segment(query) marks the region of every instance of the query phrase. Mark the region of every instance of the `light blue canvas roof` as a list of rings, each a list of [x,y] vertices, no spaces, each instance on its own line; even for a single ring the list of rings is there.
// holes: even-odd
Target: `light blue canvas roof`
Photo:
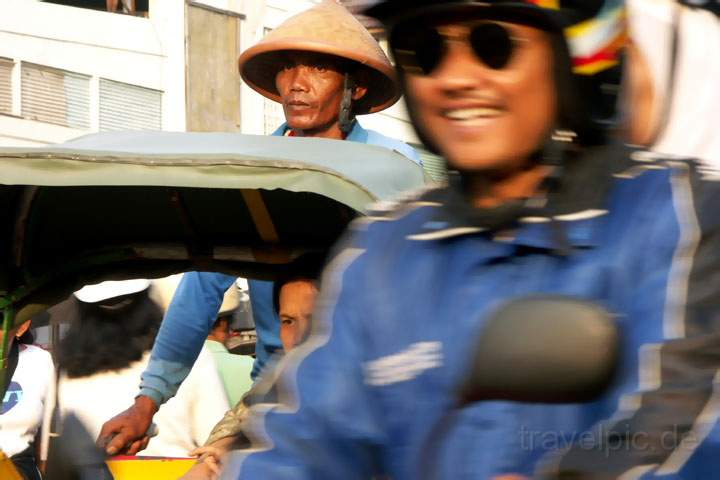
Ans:
[[[18,148],[0,148],[0,184],[60,186],[83,185],[142,185],[220,188],[286,189],[292,191],[307,191],[325,195],[362,212],[371,201],[391,199],[400,192],[420,186],[425,181],[423,169],[401,154],[382,147],[336,140],[216,133],[134,132],[93,133],[62,144],[44,147]]]

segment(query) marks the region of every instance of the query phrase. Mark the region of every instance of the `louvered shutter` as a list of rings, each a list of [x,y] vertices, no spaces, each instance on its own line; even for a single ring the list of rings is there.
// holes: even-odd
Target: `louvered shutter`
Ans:
[[[22,116],[27,119],[56,124],[79,129],[88,129],[90,125],[90,76],[43,66],[22,62],[21,67]]]
[[[284,113],[281,105],[278,103],[268,99],[264,99],[264,133],[268,135],[272,134],[284,121]]]
[[[3,58],[0,57],[0,113],[8,114],[12,113],[12,71],[14,63],[11,59]]]
[[[160,130],[162,126],[162,93],[161,91],[100,78],[100,92],[99,107],[100,121],[99,125],[100,131],[133,130]]]

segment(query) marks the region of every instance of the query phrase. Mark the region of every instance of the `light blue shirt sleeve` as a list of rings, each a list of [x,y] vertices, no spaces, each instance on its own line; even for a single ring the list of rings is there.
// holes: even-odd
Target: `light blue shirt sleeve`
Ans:
[[[224,294],[237,277],[219,273],[197,272],[188,272],[183,277],[177,289],[163,321],[154,344],[149,363],[141,378],[140,395],[148,396],[159,406],[175,395],[179,386],[185,379],[199,354],[204,342],[216,319]]]
[[[422,159],[416,150],[411,146],[404,142],[394,138],[389,137],[373,130],[369,130],[362,127],[359,122],[355,122],[354,126],[347,138],[348,141],[353,141],[370,145],[380,146],[397,152],[421,166],[423,165]]]
[[[252,379],[256,378],[265,367],[269,360],[277,352],[282,353],[283,348],[280,338],[280,320],[275,310],[273,299],[273,295],[274,283],[269,281],[253,280],[249,280],[248,282],[254,322],[257,335],[256,352],[256,358],[252,372]]]
[[[411,146],[403,142],[386,136],[372,130],[368,130],[368,144],[382,146],[395,151],[401,154],[421,166],[423,165],[422,159],[416,150]]]

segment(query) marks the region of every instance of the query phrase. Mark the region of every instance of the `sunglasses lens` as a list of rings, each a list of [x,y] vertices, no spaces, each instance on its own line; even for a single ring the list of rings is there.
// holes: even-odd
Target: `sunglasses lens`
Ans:
[[[391,40],[393,53],[396,61],[403,69],[406,73],[426,75],[430,74],[439,64],[444,54],[444,46],[443,39],[440,35],[434,28],[426,27],[416,27],[414,28],[404,28],[396,30]]]
[[[475,53],[484,64],[493,69],[502,69],[508,64],[513,52],[513,41],[509,31],[501,25],[496,23],[484,23],[474,27],[470,34],[470,43]]]

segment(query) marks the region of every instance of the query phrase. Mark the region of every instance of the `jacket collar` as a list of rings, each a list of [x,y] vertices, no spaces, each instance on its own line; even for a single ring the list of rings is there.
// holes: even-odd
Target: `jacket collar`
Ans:
[[[564,250],[564,247],[587,248],[599,245],[607,210],[608,196],[612,183],[612,174],[627,166],[629,155],[628,149],[614,145],[589,149],[579,156],[570,160],[565,167],[558,186],[544,198],[513,202],[491,209],[478,209],[469,205],[464,196],[461,176],[456,173],[450,175],[447,187],[428,192],[420,200],[436,206],[431,210],[429,219],[413,234],[408,236],[409,240],[424,241],[440,240],[474,234],[482,234],[494,241],[512,245],[553,250]]]

